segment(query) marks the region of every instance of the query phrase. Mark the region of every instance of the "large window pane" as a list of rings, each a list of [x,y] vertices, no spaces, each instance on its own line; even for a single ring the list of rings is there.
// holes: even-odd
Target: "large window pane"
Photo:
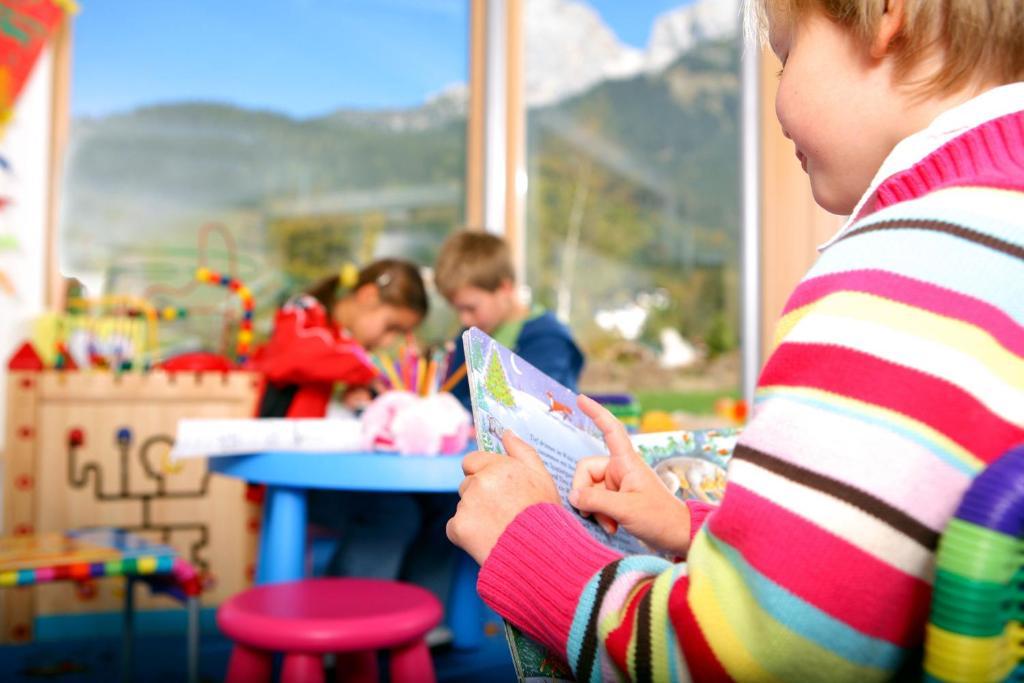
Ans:
[[[348,261],[363,263],[378,255],[403,256],[430,263],[444,234],[463,221],[468,4],[462,0],[349,0],[343,3],[260,1],[241,4],[188,0],[132,3],[92,0],[77,19],[73,61],[72,134],[65,184],[60,250],[63,272],[86,283],[91,293],[141,294],[157,306],[174,305],[188,309],[186,321],[160,325],[164,352],[199,346],[224,350],[234,306],[221,290],[190,284],[197,265],[234,272],[255,292],[258,324],[266,325],[281,298]],[[224,230],[202,231],[211,222]]]
[[[528,278],[535,298],[569,321],[589,356],[583,384],[590,391],[628,391],[638,395],[644,408],[684,409],[693,413],[710,413],[715,397],[737,395],[739,384],[739,135],[738,131],[739,75],[738,9],[735,0],[648,2],[525,0],[527,133],[527,226]],[[709,418],[686,418],[686,425],[708,424]]]

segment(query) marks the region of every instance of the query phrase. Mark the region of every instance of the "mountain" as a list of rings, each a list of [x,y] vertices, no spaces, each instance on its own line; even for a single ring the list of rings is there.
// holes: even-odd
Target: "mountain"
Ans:
[[[662,15],[655,21],[646,50],[646,71],[651,72],[663,69],[681,55],[701,43],[728,38],[738,34],[740,6],[738,0],[703,0],[668,12]]]
[[[550,197],[549,188],[568,184],[583,164],[601,170],[609,190],[633,192],[628,203],[650,206],[655,213],[642,222],[667,232],[664,238],[646,240],[659,249],[645,256],[653,261],[679,264],[690,263],[696,252],[719,259],[733,248],[738,231],[739,95],[739,52],[734,40],[703,43],[660,72],[604,82],[582,94],[551,106],[532,109],[528,118],[530,188],[536,196]],[[561,156],[563,165],[554,177],[544,179],[545,157]],[[552,226],[549,231],[562,235],[565,229]],[[601,203],[601,197],[592,197],[590,203]]]
[[[525,64],[524,94],[527,105],[533,107],[551,104],[586,90],[597,83],[610,79],[630,77],[644,69],[644,52],[623,44],[591,6],[574,0],[528,0],[524,5]]]
[[[356,189],[441,182],[460,176],[464,163],[464,121],[449,119],[437,126],[392,128],[385,121],[369,126],[338,116],[303,121],[272,112],[254,111],[224,104],[198,102],[158,105],[100,118],[74,121],[68,171],[70,182],[69,222],[74,223],[85,217],[75,202],[83,198],[81,192],[100,194],[108,205],[125,202],[137,205],[158,202],[154,208],[176,212],[262,205],[267,199],[317,194],[337,188]],[[135,230],[145,230],[146,220]],[[148,218],[160,218],[155,210]]]
[[[623,44],[591,6],[577,0],[529,0],[524,4],[525,44],[525,99],[529,107],[550,105],[585,91],[599,82],[626,79],[663,70],[684,53],[702,42],[725,39],[735,35],[739,24],[739,0],[700,0],[665,13],[656,18],[647,47],[642,50]]]
[[[468,86],[464,83],[455,83],[428,97],[425,103],[421,106],[398,109],[340,109],[323,118],[328,122],[340,123],[349,126],[375,128],[397,132],[420,131],[437,128],[454,120],[463,119],[467,116]]]

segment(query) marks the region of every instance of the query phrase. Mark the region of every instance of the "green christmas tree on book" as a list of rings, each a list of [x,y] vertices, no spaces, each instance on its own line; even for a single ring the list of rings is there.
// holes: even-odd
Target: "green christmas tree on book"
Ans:
[[[470,361],[472,369],[479,371],[483,370],[484,362],[482,351],[478,345],[472,345],[470,349]]]
[[[486,388],[493,398],[501,404],[509,408],[513,408],[515,404],[510,387],[502,366],[498,352],[494,350],[490,357],[486,373]]]

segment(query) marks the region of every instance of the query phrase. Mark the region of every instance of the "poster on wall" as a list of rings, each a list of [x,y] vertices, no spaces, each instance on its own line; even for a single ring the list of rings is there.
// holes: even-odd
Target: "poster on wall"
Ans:
[[[15,103],[44,47],[66,13],[75,11],[76,7],[72,0],[0,0],[0,135],[13,113]]]
[[[0,0],[0,139],[2,139],[13,117],[18,102],[43,52],[66,14],[77,10],[71,0]],[[21,247],[12,215],[19,195],[18,176],[13,157],[5,147],[0,152],[0,256],[17,254]],[[0,263],[0,300],[12,300],[18,296],[17,278],[4,263]]]

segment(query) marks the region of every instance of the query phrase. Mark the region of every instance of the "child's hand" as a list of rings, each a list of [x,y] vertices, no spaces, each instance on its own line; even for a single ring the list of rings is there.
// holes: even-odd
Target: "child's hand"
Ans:
[[[690,516],[685,504],[668,490],[654,471],[635,451],[624,426],[609,412],[594,400],[581,395],[577,402],[582,411],[593,420],[602,432],[611,455],[583,459],[578,463],[569,500],[584,515],[594,514],[596,519],[609,533],[614,533],[620,525],[649,545],[684,557],[689,546]]]
[[[447,523],[447,536],[455,544],[461,547],[482,565],[504,530],[522,510],[536,503],[548,502],[560,504],[560,498],[554,482],[534,449],[521,440],[510,431],[506,431],[502,440],[507,456],[481,451],[471,453],[463,460],[463,469],[466,476],[459,488],[460,501],[455,514]]]
[[[342,404],[351,411],[360,411],[365,409],[374,398],[374,394],[370,387],[366,386],[355,386],[346,388],[342,396]]]

